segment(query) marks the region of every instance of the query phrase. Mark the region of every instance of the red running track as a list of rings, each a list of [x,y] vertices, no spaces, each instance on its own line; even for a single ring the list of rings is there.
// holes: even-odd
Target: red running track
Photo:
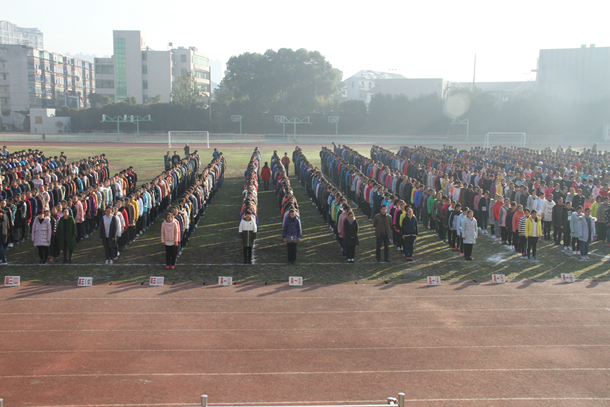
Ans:
[[[84,288],[63,284],[32,284],[0,289],[0,395],[6,406],[167,406],[196,405],[201,394],[209,394],[210,405],[380,403],[399,392],[406,392],[406,406],[610,406],[610,282],[586,280],[571,284],[526,280],[500,284],[445,281],[441,287],[428,287],[421,283],[319,284],[291,287],[284,284],[250,284],[222,287],[187,283],[157,287],[136,284],[100,285]]]

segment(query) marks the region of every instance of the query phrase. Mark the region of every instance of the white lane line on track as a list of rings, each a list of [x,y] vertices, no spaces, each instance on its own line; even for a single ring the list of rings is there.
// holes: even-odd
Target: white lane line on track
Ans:
[[[284,315],[293,314],[329,314],[360,313],[370,313],[368,314],[382,313],[386,314],[391,313],[420,312],[433,312],[437,313],[448,312],[502,312],[507,311],[511,312],[528,311],[544,312],[545,311],[560,311],[564,312],[573,311],[583,311],[604,310],[604,308],[591,307],[589,308],[521,308],[499,309],[421,309],[387,310],[336,310],[314,311],[270,311],[266,310],[256,311],[202,311],[196,312],[192,311],[184,312],[114,312],[110,311],[106,312],[91,312],[87,311],[82,313],[58,312],[13,313],[9,312],[3,312],[1,316],[12,315],[82,315],[86,316],[97,315],[187,315],[234,314],[280,314]]]
[[[503,398],[462,398],[430,399],[405,399],[405,402],[416,402],[420,403],[431,402],[462,402],[485,401],[605,401],[610,400],[610,398],[580,397],[534,397],[528,398],[522,397],[510,398],[507,397]],[[233,403],[214,403],[214,405],[221,406],[235,406],[290,405],[301,405],[305,406],[310,405],[318,406],[323,405],[335,405],[338,407],[342,404],[354,404],[356,405],[368,403],[382,403],[382,400],[334,400],[330,401],[293,401],[271,402],[243,402],[241,401]],[[159,406],[193,406],[194,402],[186,402],[184,403],[157,403],[135,404],[109,404],[61,405],[35,406],[36,407],[130,407]]]
[[[292,331],[298,332],[317,331],[356,331],[369,330],[373,331],[382,330],[386,331],[391,330],[432,329],[478,329],[501,328],[591,328],[601,327],[610,329],[610,325],[606,324],[559,324],[537,325],[533,324],[531,325],[451,325],[429,326],[402,326],[380,327],[362,327],[310,328],[220,328],[198,329],[152,329],[148,330],[142,329],[137,330],[127,329],[73,329],[42,329],[20,330],[0,330],[0,333],[23,333],[46,332],[78,333],[89,332],[155,332],[159,333],[164,332],[214,332],[237,331],[281,331],[285,332]]]
[[[109,297],[59,297],[37,298],[18,298],[6,297],[5,300],[16,301],[36,301],[59,300],[101,300],[105,301],[114,300],[126,300],[130,301],[137,300],[187,300],[199,301],[203,300],[207,301],[214,300],[237,300],[241,301],[248,300],[319,300],[323,299],[342,300],[385,300],[394,298],[401,299],[435,298],[444,299],[458,299],[464,297],[476,298],[478,297],[485,298],[508,297],[521,298],[547,296],[566,297],[574,297],[578,298],[600,296],[610,296],[610,293],[593,293],[589,294],[583,293],[538,293],[534,294],[465,294],[443,295],[415,295],[393,296],[368,296],[346,297],[314,296],[308,297],[288,296],[240,297],[163,297],[159,296],[151,297],[129,297],[123,298]],[[126,289],[133,286],[116,286],[106,286],[115,289],[125,288]],[[46,295],[53,292],[63,292],[59,289],[40,295]],[[177,291],[181,286],[175,286]],[[166,291],[165,292],[171,291],[171,288]],[[605,309],[610,311],[610,307]],[[143,287],[148,287],[148,285],[144,285]]]
[[[31,375],[1,375],[0,379],[41,378],[76,377],[123,377],[146,376],[204,377],[237,376],[271,376],[294,375],[358,375],[381,374],[443,373],[474,372],[605,372],[610,371],[610,368],[495,368],[467,369],[435,369],[387,370],[365,371],[340,371],[280,372],[245,372],[185,373],[101,373],[95,374],[85,373],[81,374]]]
[[[158,350],[154,349],[142,350],[144,349],[108,350],[99,349],[91,350],[36,350],[0,351],[0,354],[46,353],[94,353],[117,352],[221,352],[261,352],[302,351],[342,351],[365,350],[377,350],[381,351],[392,350],[410,350],[433,349],[500,349],[505,348],[509,349],[520,348],[549,348],[568,347],[575,348],[579,347],[590,348],[597,348],[610,347],[610,344],[588,344],[580,345],[576,344],[560,345],[550,345],[545,344],[541,345],[466,345],[444,346],[417,346],[395,347],[365,347],[343,348],[306,348],[250,349],[162,349]]]

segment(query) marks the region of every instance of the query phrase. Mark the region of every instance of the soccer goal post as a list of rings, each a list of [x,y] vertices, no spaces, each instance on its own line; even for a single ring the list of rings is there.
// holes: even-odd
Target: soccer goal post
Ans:
[[[190,147],[199,146],[205,144],[208,149],[209,147],[209,131],[168,131],[168,148],[172,148],[172,142],[174,145],[185,144],[189,144]]]
[[[489,132],[485,134],[484,144],[485,148],[490,148],[490,140],[495,143],[497,139],[497,141],[505,145],[512,145],[514,144],[520,147],[526,147],[526,133],[522,132]]]

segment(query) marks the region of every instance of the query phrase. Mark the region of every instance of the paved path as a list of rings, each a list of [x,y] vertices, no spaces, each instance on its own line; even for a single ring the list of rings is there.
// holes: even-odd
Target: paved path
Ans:
[[[200,394],[209,394],[210,405],[294,403],[379,403],[404,391],[408,406],[610,406],[610,282],[589,280],[570,284],[527,280],[498,285],[487,283],[445,282],[439,287],[428,287],[421,283],[317,284],[289,288],[286,284],[248,284],[223,287],[187,283],[161,287],[134,284],[100,285],[84,289],[65,284],[31,284],[13,288],[0,288],[0,395],[6,406],[126,406],[197,405]]]

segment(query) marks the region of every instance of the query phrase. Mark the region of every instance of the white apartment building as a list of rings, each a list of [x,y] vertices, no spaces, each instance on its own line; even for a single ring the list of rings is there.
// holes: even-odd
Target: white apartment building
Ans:
[[[95,58],[96,76],[96,93],[109,96],[115,102],[123,101],[130,97],[135,97],[138,104],[146,104],[149,99],[159,95],[160,101],[166,103],[171,101],[171,94],[175,81],[186,72],[192,72],[205,96],[209,98],[210,90],[210,75],[209,60],[207,56],[201,53],[194,47],[181,47],[160,51],[153,50],[146,46],[145,41],[140,31],[114,30],[113,35],[114,55],[109,58]]]
[[[0,20],[0,44],[13,45],[25,45],[37,48],[44,48],[43,41],[43,34],[38,28],[26,28],[20,27],[5,20]]]
[[[4,128],[11,127],[22,129],[25,117],[30,108],[56,108],[67,106],[78,109],[90,106],[89,96],[94,92],[94,75],[93,64],[87,61],[23,45],[0,45],[0,119]]]
[[[344,85],[342,93],[342,98],[345,100],[361,100],[367,105],[370,103],[371,99],[375,93],[373,89],[375,88],[377,80],[384,79],[392,80],[390,79],[404,78],[404,76],[399,74],[382,72],[369,70],[362,70],[343,81]]]

